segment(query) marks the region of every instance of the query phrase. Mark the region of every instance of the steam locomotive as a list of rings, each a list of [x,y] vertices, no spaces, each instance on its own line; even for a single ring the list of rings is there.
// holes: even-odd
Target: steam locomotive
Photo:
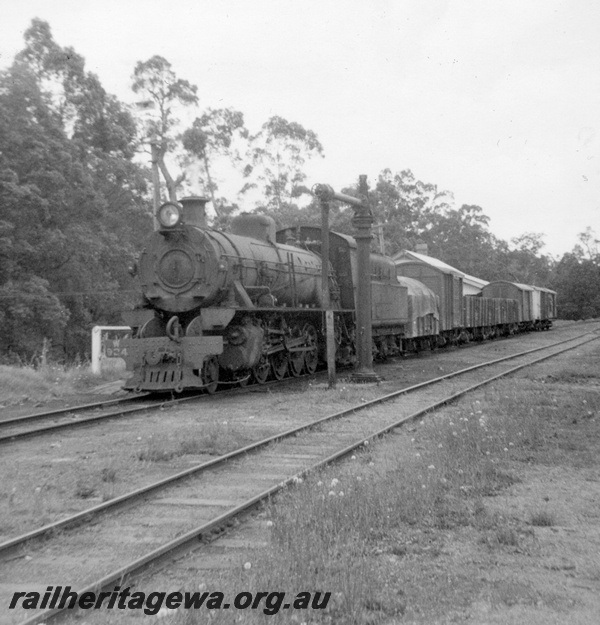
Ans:
[[[157,215],[158,229],[151,237],[136,266],[144,300],[136,309],[124,314],[125,323],[132,327],[132,337],[124,342],[127,367],[133,373],[124,388],[156,392],[200,389],[213,393],[219,385],[242,385],[315,372],[325,357],[321,240],[321,228],[305,227],[276,231],[274,221],[268,216],[244,213],[234,218],[228,233],[206,227],[205,212],[206,198],[191,197],[161,205]],[[445,344],[515,332],[524,328],[548,328],[555,313],[555,293],[528,287],[527,294],[544,294],[544,319],[534,317],[533,296],[527,299],[528,307],[511,290],[512,283],[490,285],[490,297],[464,297],[461,277],[410,259],[395,259],[374,252],[370,258],[372,299],[373,355],[380,358]],[[330,307],[334,312],[336,365],[352,365],[356,359],[355,320],[357,281],[356,241],[347,235],[331,232],[328,265]]]

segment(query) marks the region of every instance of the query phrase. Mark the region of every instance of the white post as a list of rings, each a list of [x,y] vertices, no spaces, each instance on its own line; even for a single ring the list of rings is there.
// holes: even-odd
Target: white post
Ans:
[[[94,326],[92,330],[92,339],[91,362],[91,369],[93,374],[99,374],[101,371],[100,363],[101,345],[101,326]]]

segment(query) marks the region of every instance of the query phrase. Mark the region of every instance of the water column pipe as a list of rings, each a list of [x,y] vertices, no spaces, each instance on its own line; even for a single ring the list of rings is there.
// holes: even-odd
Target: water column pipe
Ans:
[[[372,336],[370,245],[372,234],[371,229],[374,219],[368,201],[368,188],[366,175],[360,175],[359,180],[359,194],[358,198],[335,192],[331,186],[324,184],[315,185],[312,192],[321,202],[335,200],[351,205],[354,211],[352,222],[356,230],[355,238],[357,243],[357,269],[358,273],[356,307],[356,323],[358,362],[357,370],[351,375],[351,381],[358,383],[380,382],[381,378],[373,371]]]
[[[326,356],[328,375],[328,388],[334,388],[336,384],[336,378],[335,355],[336,348],[335,343],[335,332],[334,315],[331,305],[331,300],[329,280],[329,259],[330,255],[329,218],[329,212],[330,208],[327,193],[320,198],[321,210],[321,261],[322,301],[322,305],[325,312],[324,322],[326,342]],[[316,189],[320,192],[322,185],[316,185],[312,192],[316,195]]]

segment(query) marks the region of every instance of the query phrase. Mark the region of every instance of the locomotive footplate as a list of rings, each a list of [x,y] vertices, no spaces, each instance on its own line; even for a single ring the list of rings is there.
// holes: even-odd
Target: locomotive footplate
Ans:
[[[183,337],[177,341],[164,337],[124,340],[123,345],[126,350],[126,364],[128,370],[133,370],[133,375],[125,384],[124,388],[128,390],[167,391],[172,390],[179,392],[184,389],[202,388],[212,383],[213,379],[203,379],[210,367],[205,367],[206,363],[223,352],[223,339],[219,336],[204,336],[200,337]]]

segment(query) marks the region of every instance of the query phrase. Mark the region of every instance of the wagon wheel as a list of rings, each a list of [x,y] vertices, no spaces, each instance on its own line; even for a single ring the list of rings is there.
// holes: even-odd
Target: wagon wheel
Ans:
[[[276,353],[271,356],[271,367],[273,375],[276,380],[282,380],[286,376],[288,369],[288,356],[286,352],[282,350]]]
[[[253,378],[257,384],[265,384],[268,378],[270,371],[271,366],[268,358],[264,355],[262,355],[258,363],[252,368],[252,372]]]
[[[206,390],[209,394],[213,394],[217,389],[219,377],[219,366],[217,357],[213,356],[206,359],[202,369],[202,379]]]
[[[305,342],[306,346],[312,348],[304,353],[304,357],[306,369],[309,374],[315,373],[318,363],[318,341],[317,332],[314,326],[309,324],[306,324],[303,329],[303,334],[305,338]]]

